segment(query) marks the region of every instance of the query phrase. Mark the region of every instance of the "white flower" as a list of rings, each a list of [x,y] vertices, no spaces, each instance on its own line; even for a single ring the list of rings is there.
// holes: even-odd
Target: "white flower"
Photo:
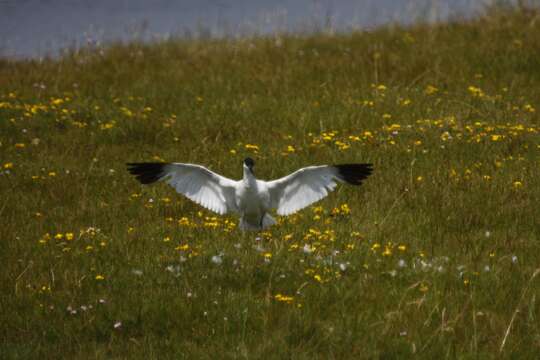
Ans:
[[[113,325],[114,329],[117,329],[121,327],[122,325],[123,324],[119,321],[118,321]]]
[[[513,255],[511,258],[513,264],[514,262],[514,264],[518,262],[518,259],[516,255]]]
[[[303,252],[307,254],[309,254],[313,252],[313,248],[308,244],[305,244],[303,248]]]
[[[401,258],[398,262],[398,267],[403,268],[407,266],[406,261],[402,259]]]
[[[487,265],[484,267],[484,271],[486,272],[489,272],[491,270],[489,265]]]
[[[486,231],[485,233],[485,237],[489,238],[491,236],[491,232],[490,231]]]
[[[428,271],[432,266],[433,265],[429,263],[422,260],[420,262],[422,266],[422,270],[424,271]]]
[[[341,271],[345,271],[347,268],[347,264],[343,263],[341,263],[340,262],[339,267]]]
[[[259,252],[264,252],[265,250],[265,248],[260,244],[255,245],[257,246],[253,246],[254,249]]]
[[[219,265],[221,265],[223,261],[222,257],[220,256],[222,255],[216,255],[212,256],[211,260],[214,264]]]
[[[133,269],[132,271],[132,275],[133,274],[137,276],[142,276],[143,273],[142,270],[137,269]]]
[[[180,276],[180,266],[178,265],[168,265],[165,270],[170,272],[176,277]]]

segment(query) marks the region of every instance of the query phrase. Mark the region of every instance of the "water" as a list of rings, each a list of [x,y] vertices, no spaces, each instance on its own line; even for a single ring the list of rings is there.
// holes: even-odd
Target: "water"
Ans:
[[[284,0],[91,0],[0,0],[0,56],[13,57],[38,57],[46,55],[56,55],[66,48],[78,48],[90,45],[97,45],[116,40],[127,41],[134,39],[148,41],[176,36],[185,37],[235,37],[258,34],[272,34],[281,32],[346,31],[353,29],[367,29],[393,22],[405,24],[420,20],[432,22],[443,21],[456,16],[469,16],[478,12],[487,1],[462,0]]]

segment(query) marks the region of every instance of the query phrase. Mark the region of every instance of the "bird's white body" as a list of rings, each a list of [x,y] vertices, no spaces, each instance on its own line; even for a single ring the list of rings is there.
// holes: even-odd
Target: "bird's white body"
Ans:
[[[371,164],[326,165],[305,167],[285,177],[271,181],[265,181],[256,179],[253,173],[254,161],[248,158],[244,161],[243,170],[243,179],[238,181],[232,180],[215,173],[200,165],[180,163],[139,163],[129,164],[129,171],[136,176],[141,183],[148,184],[163,179],[180,193],[206,208],[219,214],[233,212],[240,215],[240,229],[245,230],[260,230],[277,223],[268,212],[272,209],[276,209],[279,215],[289,215],[323,198],[336,187],[337,182],[345,182],[355,185],[360,185],[361,181],[371,174]]]
[[[240,209],[240,228],[243,230],[253,230],[262,229],[275,224],[275,220],[267,213],[271,208],[271,199],[269,190],[266,181],[257,180],[248,168],[244,165],[244,176],[242,180],[238,182],[236,190],[236,200],[237,208]]]

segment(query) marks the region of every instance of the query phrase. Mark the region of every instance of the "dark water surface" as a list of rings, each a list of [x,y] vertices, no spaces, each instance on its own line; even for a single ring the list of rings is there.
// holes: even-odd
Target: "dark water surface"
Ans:
[[[409,23],[420,20],[427,21],[443,21],[453,17],[475,15],[489,1],[470,0],[274,0],[115,0],[0,0],[0,55],[11,57],[38,57],[48,54],[56,55],[65,47],[78,48],[88,44],[97,45],[113,40],[127,41],[133,39],[154,40],[172,36],[195,37],[234,37],[257,34],[271,34],[279,32],[346,31],[353,29],[365,29],[392,22]]]

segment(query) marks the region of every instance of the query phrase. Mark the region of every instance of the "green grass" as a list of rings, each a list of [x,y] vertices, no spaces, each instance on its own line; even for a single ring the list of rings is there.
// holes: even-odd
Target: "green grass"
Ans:
[[[539,119],[540,105],[540,24],[537,12],[493,13],[475,21],[406,28],[389,28],[347,35],[275,38],[117,45],[46,61],[0,60],[0,258],[3,268],[0,277],[0,353],[2,358],[321,358],[536,358],[540,352],[540,213]],[[216,217],[177,194],[165,184],[143,187],[125,170],[125,162],[160,160],[199,163],[232,178],[241,177],[241,160],[248,155],[257,159],[257,176],[268,179],[283,176],[303,165],[372,161],[375,171],[361,188],[343,186],[316,205],[285,219],[265,233],[240,233],[235,217]]]

